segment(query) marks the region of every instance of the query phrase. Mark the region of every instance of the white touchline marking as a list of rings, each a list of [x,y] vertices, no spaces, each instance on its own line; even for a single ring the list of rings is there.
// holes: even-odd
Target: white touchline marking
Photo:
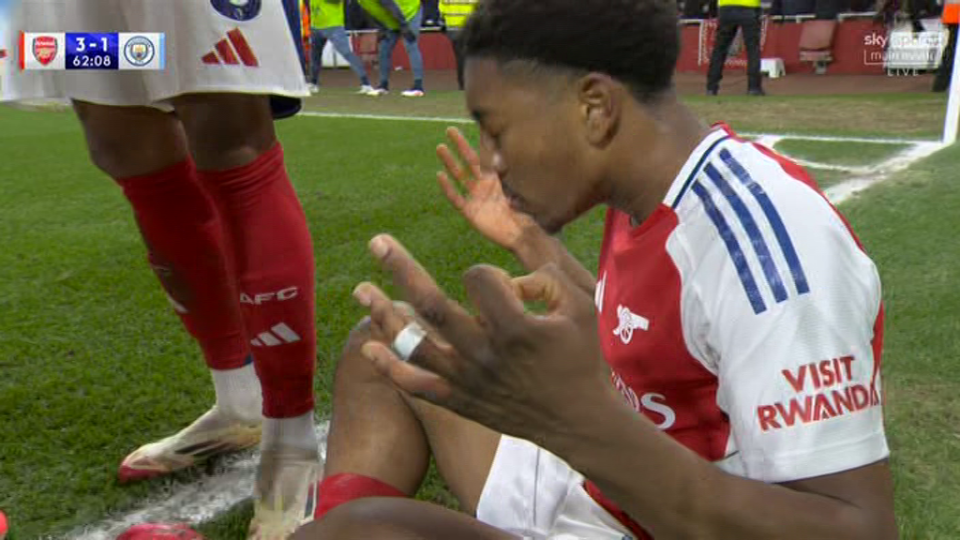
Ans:
[[[838,205],[868,188],[889,179],[896,173],[906,169],[914,163],[932,155],[946,147],[942,142],[925,142],[916,144],[912,147],[900,152],[891,158],[869,170],[867,174],[837,184],[825,189],[824,193],[831,202]]]
[[[106,519],[94,525],[80,528],[65,536],[70,540],[111,540],[130,527],[145,522],[184,522],[199,524],[213,519],[248,498],[251,493],[259,452],[252,452],[224,462],[213,475],[205,476],[193,483],[172,485],[141,503],[138,509],[121,516]],[[744,137],[749,137],[770,148],[783,139],[913,145],[881,163],[866,167],[847,167],[798,161],[801,165],[848,171],[858,177],[827,188],[825,194],[833,204],[840,204],[855,194],[885,180],[895,173],[905,169],[917,161],[930,156],[945,147],[942,143],[934,141],[895,139],[852,138],[804,135],[751,133],[740,133]],[[301,112],[298,116],[375,120],[436,122],[470,124],[471,120],[460,118],[425,117],[309,112]],[[329,422],[324,421],[317,425],[321,457],[325,458]]]
[[[120,516],[109,517],[92,526],[82,527],[65,535],[68,540],[113,540],[124,531],[135,525],[148,522],[160,523],[187,522],[195,525],[212,520],[251,496],[256,468],[259,458],[259,451],[241,453],[235,458],[226,458],[213,474],[205,476],[190,484],[173,484],[165,487],[158,493],[141,502],[136,509]],[[320,454],[323,460],[326,455],[326,444],[329,422],[324,420],[317,425]]]
[[[940,148],[941,143],[932,142],[928,143],[918,143],[898,152],[886,160],[867,166],[857,166],[823,163],[792,156],[785,152],[777,151],[803,167],[846,172],[854,176],[865,176],[899,170],[908,166],[919,159],[925,158],[932,149],[933,153]]]
[[[932,140],[914,139],[830,136],[799,134],[775,134],[752,132],[744,132],[737,135],[747,138],[771,148],[778,142],[785,139],[813,141],[913,145],[880,164],[867,167],[847,167],[838,165],[824,164],[791,158],[802,166],[851,172],[856,178],[842,182],[824,190],[828,198],[835,204],[840,204],[851,196],[890,177],[894,173],[906,168],[914,162],[929,156],[943,148],[942,143]],[[303,111],[298,116],[322,118],[448,123],[455,124],[470,124],[474,121],[465,118],[359,114],[327,112]]]

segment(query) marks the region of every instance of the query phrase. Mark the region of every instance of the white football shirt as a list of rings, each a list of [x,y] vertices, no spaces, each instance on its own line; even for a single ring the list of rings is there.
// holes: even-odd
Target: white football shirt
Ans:
[[[615,383],[630,404],[675,439],[729,473],[769,483],[780,483],[840,472],[883,460],[889,453],[883,426],[880,368],[883,312],[878,271],[841,215],[829,203],[802,168],[765,147],[738,139],[730,129],[720,124],[697,146],[654,215],[635,227],[628,216],[613,209],[608,213],[596,292],[599,334]],[[643,538],[643,531],[588,482],[586,488],[599,503]]]

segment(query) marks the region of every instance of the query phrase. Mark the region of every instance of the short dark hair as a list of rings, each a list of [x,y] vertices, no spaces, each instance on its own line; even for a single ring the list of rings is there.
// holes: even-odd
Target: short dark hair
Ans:
[[[647,101],[672,88],[673,74],[679,53],[679,37],[676,0],[480,0],[475,11],[465,25],[461,42],[466,57],[489,57],[505,64],[514,61],[529,61],[540,65],[584,72],[604,73],[628,85],[639,100]]]

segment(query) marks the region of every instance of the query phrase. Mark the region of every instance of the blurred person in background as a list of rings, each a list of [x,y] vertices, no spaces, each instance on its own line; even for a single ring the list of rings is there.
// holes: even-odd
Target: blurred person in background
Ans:
[[[457,77],[459,89],[463,91],[464,87],[463,68],[464,60],[460,43],[460,37],[464,24],[468,18],[473,12],[478,0],[440,0],[440,11],[443,17],[445,24],[445,33],[450,41],[455,55],[457,67]]]
[[[419,0],[358,0],[359,5],[371,16],[380,28],[379,47],[379,65],[380,77],[379,86],[367,94],[377,96],[389,93],[389,77],[392,70],[392,55],[398,41],[402,38],[407,52],[414,75],[414,80],[411,88],[402,92],[404,97],[421,97],[425,94],[423,85],[424,73],[423,57],[418,45],[422,19],[422,11]]]
[[[747,71],[748,75],[748,94],[755,96],[766,95],[761,84],[760,59],[761,9],[760,0],[718,0],[718,22],[715,43],[709,67],[706,91],[708,95],[717,95],[723,74],[723,70],[730,46],[734,40],[738,30],[742,31],[748,57]]]
[[[363,63],[357,55],[352,51],[345,27],[345,13],[343,0],[312,0],[310,4],[311,20],[311,57],[308,81],[310,91],[315,94],[318,90],[320,73],[322,69],[323,50],[327,41],[331,42],[336,52],[345,58],[349,64],[352,71],[358,76],[361,86],[359,92],[363,94],[371,94],[374,90],[369,80]]]

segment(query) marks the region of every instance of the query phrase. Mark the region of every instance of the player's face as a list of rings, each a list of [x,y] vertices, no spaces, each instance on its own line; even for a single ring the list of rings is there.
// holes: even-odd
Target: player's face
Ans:
[[[599,202],[600,175],[586,137],[580,137],[583,126],[581,109],[573,92],[535,77],[503,73],[495,60],[471,59],[466,63],[465,80],[467,106],[479,124],[481,134],[480,155],[484,165],[498,173],[505,193],[515,209],[532,216],[547,232],[554,233]]]

